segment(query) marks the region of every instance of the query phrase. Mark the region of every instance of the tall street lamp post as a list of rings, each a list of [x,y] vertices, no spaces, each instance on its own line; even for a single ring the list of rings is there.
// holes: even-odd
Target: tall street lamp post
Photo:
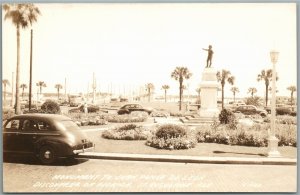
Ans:
[[[278,140],[275,136],[275,128],[276,112],[275,108],[276,104],[276,90],[273,89],[276,89],[276,66],[275,66],[278,60],[279,52],[274,50],[273,49],[270,53],[271,61],[273,65],[272,74],[272,92],[271,111],[271,131],[269,132],[268,145],[268,157],[281,157],[281,155],[278,150]]]

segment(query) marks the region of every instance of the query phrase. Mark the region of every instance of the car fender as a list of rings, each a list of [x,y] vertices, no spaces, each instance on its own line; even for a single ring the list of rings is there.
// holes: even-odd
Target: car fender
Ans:
[[[36,142],[35,147],[35,151],[37,155],[40,149],[40,148],[46,145],[53,147],[53,148],[59,157],[60,156],[70,155],[71,147],[66,142],[66,141],[59,138],[55,138],[43,137]]]

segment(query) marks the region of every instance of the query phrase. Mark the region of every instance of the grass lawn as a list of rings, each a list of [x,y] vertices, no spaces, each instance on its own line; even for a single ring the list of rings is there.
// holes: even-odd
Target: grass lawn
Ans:
[[[145,145],[146,140],[138,141],[114,140],[105,139],[101,137],[101,132],[97,131],[98,132],[86,132],[87,136],[96,144],[95,152],[108,153],[124,153],[137,154],[176,155],[196,156],[233,157],[265,157],[264,155],[269,150],[265,147],[257,147],[237,146],[233,146],[221,144],[209,143],[198,143],[195,148],[190,149],[186,150],[168,150],[158,149]],[[285,147],[279,147],[279,150],[283,157],[292,158],[296,158],[297,152],[297,147],[283,146]]]

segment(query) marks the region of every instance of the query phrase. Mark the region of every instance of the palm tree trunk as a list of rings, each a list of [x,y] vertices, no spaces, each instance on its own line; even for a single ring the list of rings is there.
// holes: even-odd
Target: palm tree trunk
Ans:
[[[150,90],[152,89],[148,88],[148,102],[150,102],[151,91]]]
[[[179,79],[179,85],[180,83],[179,88],[179,109],[181,112],[182,104],[182,81],[183,83],[182,79]]]
[[[233,94],[234,96],[234,103],[235,101],[235,93]]]
[[[20,76],[19,78],[20,72],[20,27],[18,24],[17,29],[17,59],[16,76],[16,95],[15,112],[17,114],[21,114],[21,110],[19,94],[19,82]]]
[[[224,108],[224,85],[222,83],[222,111]]]
[[[265,99],[266,103],[266,107],[268,103],[268,84],[266,84],[266,101]]]
[[[4,104],[6,100],[6,84],[4,84]]]
[[[251,93],[253,99],[254,94],[253,91]]]
[[[57,90],[58,98],[59,101],[59,87]]]
[[[165,102],[167,102],[167,90],[165,90]]]
[[[22,100],[24,96],[24,86],[22,89]]]
[[[293,90],[291,93],[291,107],[293,104]]]

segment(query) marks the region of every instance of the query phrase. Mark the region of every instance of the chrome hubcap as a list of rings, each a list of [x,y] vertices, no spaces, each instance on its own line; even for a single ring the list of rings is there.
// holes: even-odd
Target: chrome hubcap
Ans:
[[[49,159],[51,155],[51,153],[48,149],[46,152],[45,150],[44,157],[47,159]]]

